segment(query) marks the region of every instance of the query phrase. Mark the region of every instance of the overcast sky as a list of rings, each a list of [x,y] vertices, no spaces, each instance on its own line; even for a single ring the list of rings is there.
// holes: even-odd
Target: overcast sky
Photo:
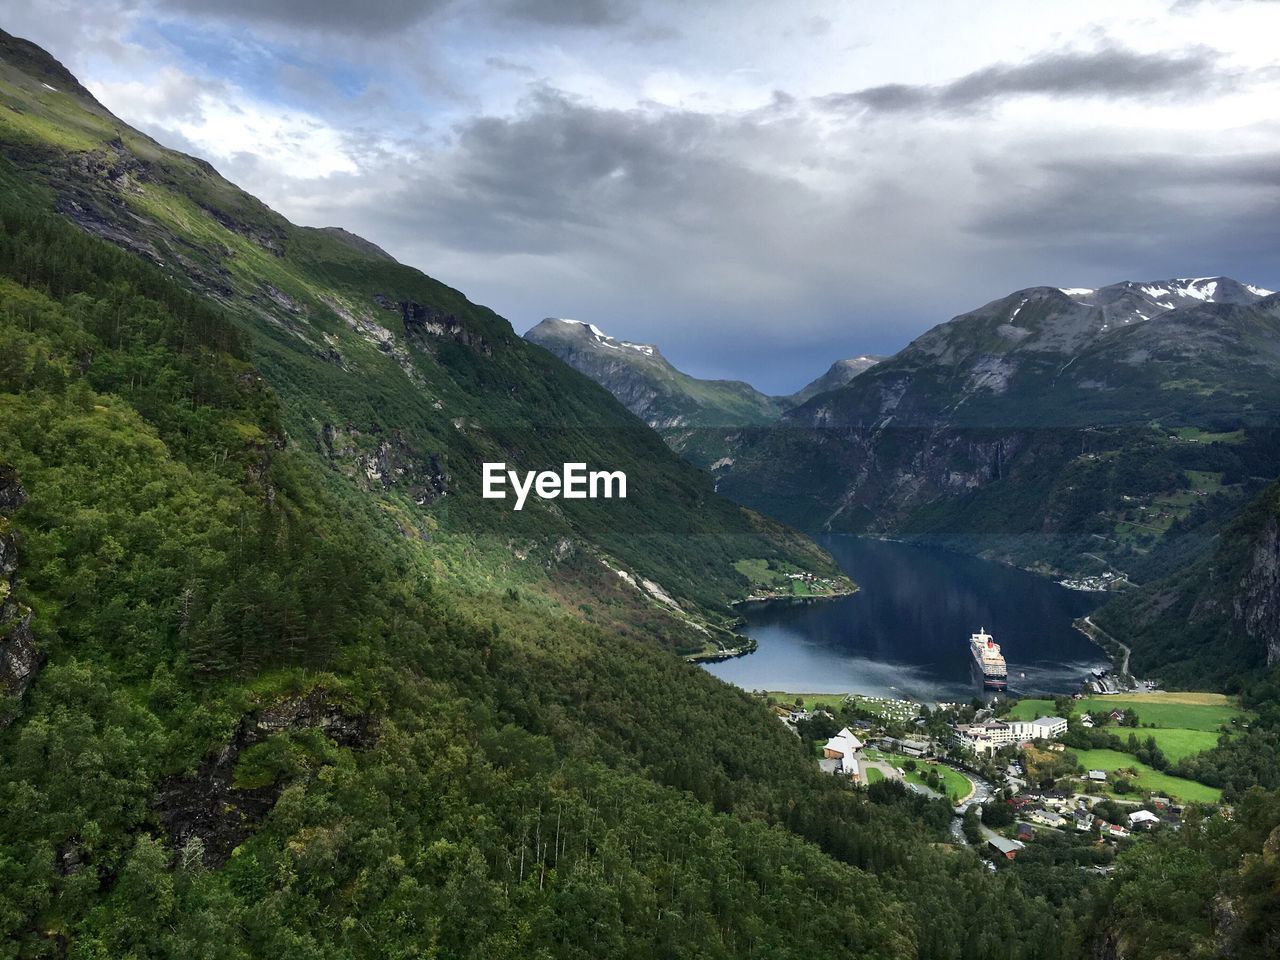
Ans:
[[[617,0],[94,0],[6,0],[0,26],[44,45],[115,113],[169,145],[197,155],[298,223],[345,226],[505,315],[521,333],[546,315],[585,319],[620,337],[658,343],[669,358],[695,375],[740,377],[774,393],[793,391],[839,357],[895,351],[936,322],[1027,285],[1096,286],[1118,280],[1221,275],[1280,289],[1280,3],[1273,0],[1022,0],[784,3]]]

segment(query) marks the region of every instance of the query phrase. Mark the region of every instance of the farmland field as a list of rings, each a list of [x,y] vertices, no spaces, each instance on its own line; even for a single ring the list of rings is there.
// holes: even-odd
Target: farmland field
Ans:
[[[1075,751],[1081,764],[1087,769],[1100,769],[1109,771],[1121,769],[1132,769],[1138,772],[1131,782],[1140,789],[1159,793],[1184,801],[1202,803],[1218,802],[1222,796],[1219,789],[1163,773],[1140,763],[1132,755],[1112,750]]]
[[[1131,732],[1142,742],[1151,737],[1172,762],[1212,749],[1217,744],[1219,727],[1225,724],[1230,728],[1232,719],[1243,715],[1228,697],[1213,693],[1177,692],[1156,692],[1127,695],[1088,697],[1073,703],[1075,713],[1108,713],[1113,710],[1134,709],[1140,725],[1137,729],[1107,724],[1105,729],[1126,742]],[[1011,719],[1028,720],[1055,712],[1054,702],[1042,699],[1020,700],[1009,713]]]
[[[1108,729],[1117,734],[1123,741],[1127,741],[1128,732],[1134,733],[1140,743],[1150,737],[1154,738],[1161,750],[1171,761],[1176,762],[1185,757],[1192,756],[1212,748],[1217,744],[1218,733],[1192,729],[1160,728],[1126,728],[1112,727]]]
[[[1232,719],[1241,715],[1241,711],[1230,703],[1225,697],[1218,702],[1191,703],[1150,696],[1107,696],[1086,698],[1076,702],[1076,709],[1080,712],[1123,710],[1131,708],[1137,713],[1140,725],[1150,724],[1160,727],[1216,732],[1219,726],[1230,723]]]

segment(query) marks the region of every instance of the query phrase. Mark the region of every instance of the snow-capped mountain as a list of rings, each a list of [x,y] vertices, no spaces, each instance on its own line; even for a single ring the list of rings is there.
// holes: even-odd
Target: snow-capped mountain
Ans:
[[[1155,548],[1130,536],[1133,531],[1153,534],[1179,516],[1186,531],[1194,518],[1211,535],[1213,512],[1186,513],[1185,499],[1207,507],[1222,497],[1244,497],[1258,477],[1273,476],[1280,423],[1280,294],[1222,276],[1118,283],[1096,288],[1037,286],[1017,291],[938,325],[843,387],[825,392],[784,413],[778,428],[745,431],[730,439],[717,461],[720,490],[749,506],[802,527],[947,536],[1046,535],[1083,538],[1078,556],[1065,547],[1060,561],[1065,569],[1088,569],[1089,556],[1125,557]],[[1147,505],[1154,523],[1132,515],[1116,526],[1127,505],[1157,490],[1161,500]],[[998,549],[1014,561],[1021,557],[1010,539]]]
[[[1022,289],[935,327],[911,345],[936,355],[946,351],[955,330],[966,340],[976,323],[995,321],[992,331],[1000,339],[989,345],[989,352],[997,354],[1026,350],[1074,353],[1111,333],[1136,324],[1154,320],[1175,311],[1206,304],[1247,306],[1272,295],[1272,291],[1224,277],[1210,277],[1141,282],[1126,281],[1097,288],[1080,288],[1039,286]]]
[[[879,358],[865,356],[836,362],[827,372],[791,397],[769,397],[742,381],[699,379],[686,374],[671,365],[655,345],[622,340],[605,333],[596,324],[563,318],[546,318],[524,335],[526,339],[547,349],[605,387],[634,412],[656,429],[669,430],[699,427],[736,427],[772,423],[785,411],[822,391],[842,386],[874,364]]]
[[[654,345],[637,343],[618,339],[606,334],[595,324],[566,318],[547,318],[542,322],[563,325],[560,329],[568,332],[570,336],[581,335],[584,331],[589,334],[594,342],[604,349],[630,349],[649,357],[657,356],[657,349]]]

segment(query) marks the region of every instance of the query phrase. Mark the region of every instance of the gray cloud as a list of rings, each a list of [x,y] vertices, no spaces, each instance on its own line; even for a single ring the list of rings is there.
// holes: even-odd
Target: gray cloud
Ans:
[[[167,7],[189,13],[219,19],[233,19],[280,24],[311,30],[332,30],[350,32],[367,37],[387,35],[408,29],[428,19],[450,5],[453,0],[366,0],[362,2],[347,0],[169,0]]]
[[[200,61],[218,78],[183,77],[182,52],[146,27],[160,0],[106,0],[80,21],[70,15],[75,0],[12,0],[40,41],[83,56],[86,69],[109,57],[121,76],[140,78],[108,105],[168,142],[209,157],[220,170],[298,222],[347,227],[505,314],[519,331],[546,315],[579,316],[630,339],[657,341],[674,361],[701,375],[743,377],[777,393],[794,390],[840,355],[892,352],[930,324],[1029,284],[1096,285],[1117,280],[1224,273],[1275,288],[1280,157],[1262,153],[1280,140],[1272,75],[1246,43],[1236,50],[1219,33],[1185,32],[1222,45],[1223,55],[1195,46],[1142,55],[1116,45],[1142,27],[1121,16],[1111,42],[1088,30],[1053,29],[1059,17],[1042,18],[1046,35],[1110,44],[1093,53],[1047,52],[1021,63],[990,65],[933,85],[888,84],[824,96],[823,77],[895,63],[895,50],[837,17],[830,25],[766,5],[743,5],[732,21],[666,4],[577,3],[556,8],[529,0],[442,0],[363,7],[298,0],[172,0],[232,29],[210,31],[206,43],[225,43],[228,56]],[[313,119],[355,168],[313,177],[266,149],[232,154],[192,113],[239,98],[258,111],[292,114],[300,137]],[[985,107],[1019,95],[1117,100],[1015,120]],[[1037,24],[993,16],[976,34],[987,50],[1008,51]],[[201,100],[182,86],[222,81],[227,88]],[[979,66],[999,56],[965,46],[963,62]],[[263,72],[260,51],[297,53]]]
[[[485,64],[494,70],[532,77],[536,72],[532,67],[503,57],[492,56],[485,58]]]
[[[403,32],[445,13],[471,13],[498,22],[555,27],[601,28],[630,22],[636,12],[633,0],[486,0],[482,3],[467,4],[459,0],[365,0],[359,3],[348,0],[169,0],[167,7],[220,20],[230,19],[277,24],[310,31],[351,33],[365,37],[383,37]]]
[[[496,306],[521,330],[543,315],[578,315],[633,339],[657,340],[671,357],[703,375],[746,376],[767,389],[788,390],[815,374],[834,353],[891,352],[901,346],[902,329],[917,329],[1031,283],[1089,284],[1187,274],[1225,273],[1272,286],[1276,276],[1268,255],[1280,242],[1280,191],[1280,157],[1262,154],[1214,159],[1165,153],[1128,154],[1102,137],[983,142],[957,163],[926,147],[903,150],[891,131],[872,133],[857,124],[825,142],[827,152],[854,144],[858,165],[827,164],[841,173],[838,189],[810,185],[787,160],[813,136],[805,102],[783,95],[756,111],[734,114],[654,109],[605,109],[546,86],[535,91],[514,116],[473,118],[457,126],[449,143],[406,164],[369,170],[360,179],[399,185],[382,196],[376,210],[333,202],[342,195],[367,196],[339,179],[312,208],[310,221],[345,224]]]
[[[805,191],[784,177],[752,171],[734,158],[723,143],[743,131],[737,123],[703,113],[600,109],[549,87],[533,92],[515,117],[476,117],[458,126],[449,151],[413,168],[429,172],[410,174],[391,208],[413,212],[404,228],[418,230],[424,214],[442,240],[457,248],[495,253],[543,253],[602,242],[596,234],[613,234],[606,242],[617,244],[659,222],[666,228],[704,236],[734,230],[745,214],[742,198],[753,197],[757,209],[770,208],[769,198],[784,190],[795,200]]]
[[[500,0],[495,5],[496,12],[517,21],[525,21],[553,26],[584,27],[600,27],[620,24],[631,20],[636,13],[635,4],[630,0]]]
[[[1008,98],[1027,95],[1058,97],[1098,97],[1112,99],[1195,93],[1222,87],[1232,81],[1231,75],[1219,69],[1217,53],[1204,47],[1177,53],[1144,54],[1121,48],[1109,47],[1091,53],[1057,52],[1044,54],[1017,65],[994,64],[942,85],[889,84],[821,97],[818,102],[827,109],[895,113],[916,111],[951,112],[971,110]]]
[[[1048,262],[1073,262],[1097,277],[1134,278],[1225,273],[1250,282],[1275,283],[1274,251],[1280,247],[1280,153],[1272,151],[1235,156],[1188,156],[1169,153],[1087,157],[1039,164],[1031,173],[1013,174],[1006,166],[994,164],[983,172],[986,183],[1003,185],[1002,202],[978,213],[966,226],[971,235],[1018,252],[1018,256]],[[1021,181],[1022,187],[1010,189],[1009,183]]]

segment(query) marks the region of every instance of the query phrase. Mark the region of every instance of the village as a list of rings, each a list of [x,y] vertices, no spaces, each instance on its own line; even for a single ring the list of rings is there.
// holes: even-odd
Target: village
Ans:
[[[807,698],[764,693],[781,722],[812,747],[819,770],[875,794],[876,790],[903,789],[949,804],[953,815],[952,838],[973,848],[995,869],[998,863],[1012,861],[1031,844],[1080,847],[1081,868],[1107,874],[1118,847],[1146,831],[1179,828],[1193,802],[1135,784],[1134,771],[1114,764],[1107,770],[1081,762],[1097,751],[1070,749],[1063,739],[1079,740],[1080,732],[1134,724],[1134,712],[1117,703],[1114,709],[1096,709],[1080,696],[1058,699],[1068,716],[1042,712],[1024,719],[1026,708],[1053,702],[1039,701],[925,705],[906,700],[855,696],[811,695]]]

